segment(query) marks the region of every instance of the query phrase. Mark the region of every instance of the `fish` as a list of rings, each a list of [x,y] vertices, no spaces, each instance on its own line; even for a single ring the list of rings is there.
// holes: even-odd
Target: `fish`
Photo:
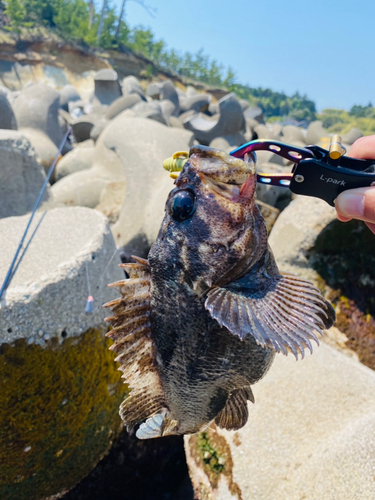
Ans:
[[[276,353],[304,357],[305,349],[312,351],[312,340],[319,344],[318,337],[336,321],[334,309],[313,284],[294,275],[280,273],[269,245],[266,225],[255,201],[256,179],[255,157],[251,154],[243,160],[231,156],[222,151],[199,145],[191,148],[187,159],[166,202],[164,218],[157,237],[146,259],[134,257],[135,263],[120,264],[128,278],[109,285],[120,291],[121,297],[106,304],[114,314],[107,319],[113,327],[107,334],[113,341],[112,349],[117,353],[116,360],[131,391],[120,406],[120,414],[128,430],[136,429],[138,439],[196,433],[213,424],[230,431],[244,427],[248,419],[248,401],[255,403],[251,386],[263,378],[270,368]]]

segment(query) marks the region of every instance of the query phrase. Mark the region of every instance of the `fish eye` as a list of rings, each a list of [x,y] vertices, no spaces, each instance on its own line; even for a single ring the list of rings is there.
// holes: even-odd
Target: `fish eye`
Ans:
[[[177,190],[174,194],[172,191],[169,203],[169,211],[173,219],[177,221],[177,222],[181,222],[191,217],[195,210],[195,194],[190,190]]]

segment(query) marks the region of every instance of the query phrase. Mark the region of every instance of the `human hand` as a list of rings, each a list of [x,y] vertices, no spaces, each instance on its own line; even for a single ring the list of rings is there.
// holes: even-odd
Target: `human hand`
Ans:
[[[335,207],[337,211],[337,216],[340,221],[346,222],[352,219],[356,219],[364,221],[371,231],[375,234],[375,186],[369,186],[345,191],[340,194],[335,201]],[[352,157],[362,159],[375,159],[375,135],[359,138],[351,148],[349,154]]]

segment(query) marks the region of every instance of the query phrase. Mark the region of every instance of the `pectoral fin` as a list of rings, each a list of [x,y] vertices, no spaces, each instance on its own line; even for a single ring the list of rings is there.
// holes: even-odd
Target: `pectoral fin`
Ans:
[[[223,410],[219,413],[215,419],[215,423],[221,428],[224,428],[228,430],[237,430],[241,428],[246,424],[248,417],[247,399],[254,403],[254,397],[250,386],[248,387],[234,390],[229,397]]]
[[[273,348],[277,352],[281,352],[286,355],[290,350],[298,360],[299,352],[304,358],[304,349],[308,348],[312,353],[311,339],[319,344],[317,335],[322,335],[322,330],[331,327],[335,319],[335,313],[331,305],[322,296],[319,290],[311,283],[291,274],[269,276],[258,268],[241,279],[226,286],[213,288],[208,294],[205,306],[212,316],[221,326],[225,326],[229,331],[243,339],[248,335],[252,335],[260,346]]]

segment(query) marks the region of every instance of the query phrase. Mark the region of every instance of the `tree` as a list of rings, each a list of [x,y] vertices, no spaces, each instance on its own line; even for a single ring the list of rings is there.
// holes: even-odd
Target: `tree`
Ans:
[[[119,17],[118,19],[118,23],[115,36],[115,39],[118,40],[120,32],[121,25],[125,7],[126,0],[122,0],[122,4]],[[149,13],[151,17],[155,17],[156,10],[145,4],[143,0],[132,0],[140,5]]]
[[[19,34],[21,32],[20,28],[23,24],[26,16],[26,10],[24,4],[19,0],[8,0],[6,6],[4,13],[11,19],[10,29],[14,31]]]
[[[103,0],[103,2],[100,19],[98,28],[97,37],[97,41],[98,45],[100,44],[100,40],[102,33],[104,21],[105,13],[107,5],[107,0]]]
[[[375,111],[373,107],[371,101],[367,106],[355,105],[350,109],[349,113],[351,116],[360,117],[373,117],[375,113],[374,114]]]
[[[93,22],[95,12],[95,8],[93,0],[89,0],[89,30],[91,29]]]

